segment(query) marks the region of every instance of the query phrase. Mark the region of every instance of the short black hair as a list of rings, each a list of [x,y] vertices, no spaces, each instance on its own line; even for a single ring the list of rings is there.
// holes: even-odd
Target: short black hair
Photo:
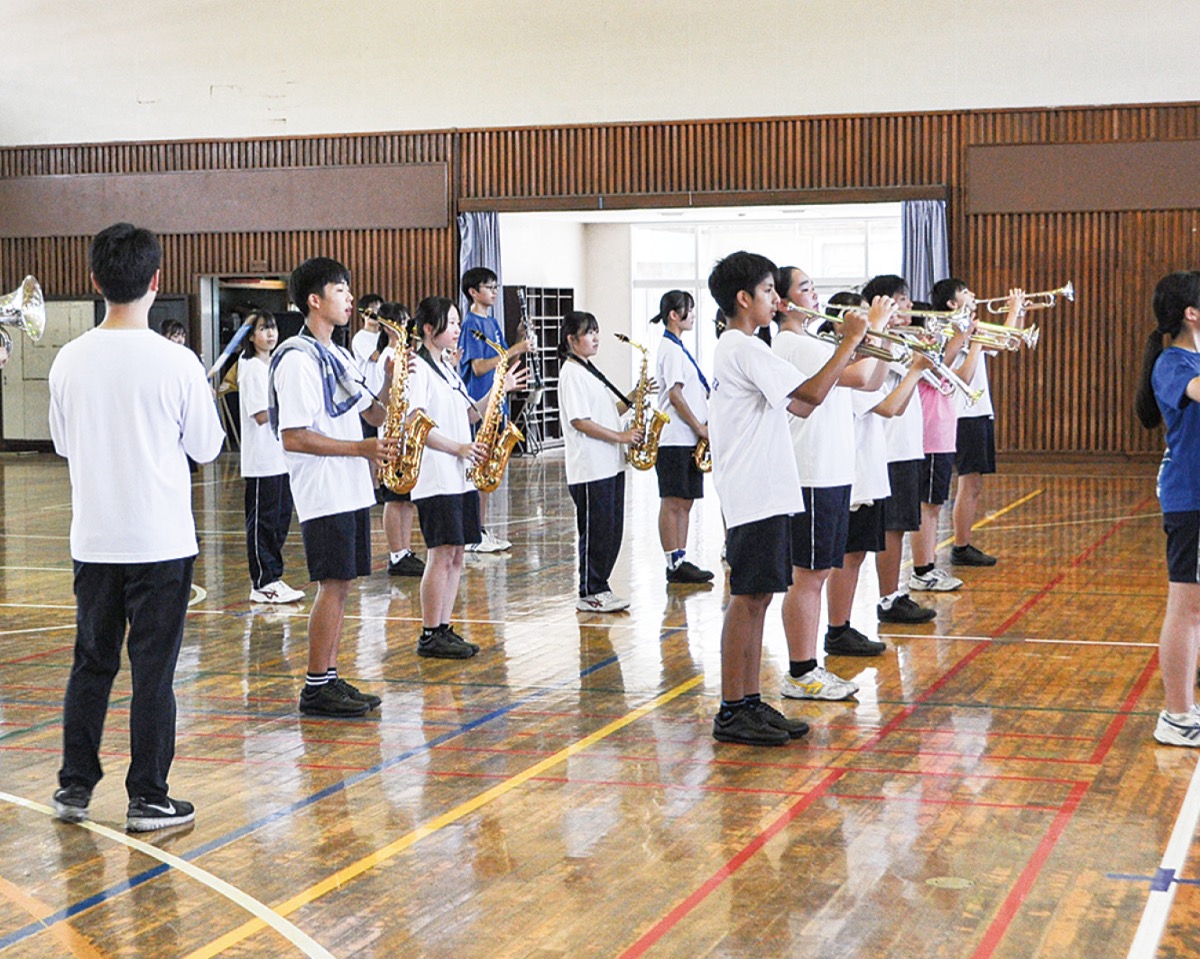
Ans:
[[[467,299],[471,301],[470,289],[477,289],[485,283],[499,281],[496,273],[487,267],[474,267],[469,269],[463,274],[461,282],[461,292]]]
[[[863,288],[862,295],[869,304],[878,296],[887,296],[893,298],[897,295],[902,293],[906,295],[909,293],[909,285],[905,279],[897,275],[878,275],[872,278]]]
[[[757,286],[768,277],[774,279],[776,265],[764,256],[739,250],[723,258],[716,263],[708,279],[709,291],[726,317],[733,317],[736,313],[737,302],[736,297],[739,290],[753,295]]]
[[[179,334],[183,334],[186,338],[186,329],[180,321],[173,319],[167,319],[162,322],[159,333],[163,336],[169,338],[174,335]]]
[[[567,337],[575,337],[599,330],[599,324],[594,314],[586,311],[571,311],[564,315],[560,329],[558,352],[560,359],[565,360],[571,350]]]
[[[351,277],[349,270],[342,263],[327,257],[314,257],[303,262],[293,271],[289,279],[289,295],[299,311],[307,317],[309,312],[308,297],[313,294],[324,295],[325,287],[330,284],[350,283]]]
[[[93,239],[89,254],[89,268],[106,301],[117,304],[131,303],[144,297],[155,274],[161,266],[162,250],[158,238],[150,230],[122,222],[104,229]]]
[[[372,308],[378,309],[384,302],[383,297],[376,293],[366,293],[359,298],[357,302],[357,307],[359,311],[363,311]]]
[[[851,291],[839,291],[831,296],[827,303],[827,311],[830,315],[839,316],[845,312],[870,305],[862,294]]]
[[[930,294],[931,308],[937,311],[947,311],[950,307],[950,301],[956,297],[959,292],[968,288],[966,283],[962,280],[957,278],[948,278],[935,282]]]

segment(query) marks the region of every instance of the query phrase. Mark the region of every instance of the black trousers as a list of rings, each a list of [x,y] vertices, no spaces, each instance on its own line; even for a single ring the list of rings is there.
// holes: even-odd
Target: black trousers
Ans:
[[[59,773],[60,786],[79,784],[92,790],[103,776],[99,753],[111,688],[121,663],[121,649],[126,637],[132,680],[129,716],[131,761],[126,778],[127,795],[157,801],[167,798],[167,776],[174,757],[176,710],[173,682],[190,594],[195,557],[141,564],[75,563],[74,587],[77,603],[77,631],[73,664],[66,691],[63,720],[63,765]]]
[[[245,526],[249,570],[253,589],[260,589],[283,578],[282,550],[290,528],[293,506],[288,474],[284,473],[275,476],[245,477]]]
[[[623,471],[612,477],[581,484],[572,484],[567,487],[576,507],[580,577],[579,596],[584,597],[610,590],[608,578],[614,568],[621,546],[623,532],[625,476]]]

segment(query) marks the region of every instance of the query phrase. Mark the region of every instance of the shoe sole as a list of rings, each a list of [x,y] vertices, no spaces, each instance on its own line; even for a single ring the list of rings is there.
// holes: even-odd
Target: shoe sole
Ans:
[[[300,705],[298,710],[304,715],[328,718],[342,718],[347,717],[352,718],[361,716],[370,711],[364,702],[360,709],[350,710],[332,710],[316,707]]]
[[[826,645],[823,650],[829,655],[852,657],[873,657],[881,655],[886,652],[886,645],[881,644],[879,648],[858,647],[847,649],[843,649]]]
[[[714,730],[713,734],[713,738],[719,742],[752,746],[775,747],[787,745],[790,741],[791,737],[780,740],[775,740],[765,741],[719,733]]]
[[[446,651],[448,652],[424,650],[418,648],[417,653],[420,656],[426,658],[449,659],[469,659],[476,655],[477,650],[471,649],[460,652],[456,651]]]
[[[71,823],[79,823],[87,820],[88,814],[87,809],[63,805],[56,802],[54,806],[56,817],[61,821]]]
[[[1154,733],[1154,737],[1157,742],[1164,745],[1177,746],[1195,748],[1200,747],[1200,741],[1194,741],[1172,735],[1161,736],[1157,728]]]
[[[858,690],[856,686],[840,694],[833,694],[832,690],[827,693],[823,691],[816,693],[811,693],[791,687],[783,687],[780,694],[786,698],[800,700],[831,701],[841,701],[855,697]]]
[[[920,586],[915,584],[910,581],[909,585],[910,591],[927,592],[952,592],[962,588],[964,584],[960,582],[959,584],[952,586],[939,585],[931,586]]]
[[[148,832],[188,824],[194,822],[195,817],[193,813],[186,816],[163,817],[152,819],[127,819],[125,826],[126,831],[133,832]]]
[[[923,615],[919,617],[896,617],[885,614],[878,614],[878,621],[882,623],[905,625],[911,625],[928,623],[935,619],[937,614],[935,610],[929,610],[927,615]]]
[[[951,565],[956,566],[982,568],[989,568],[995,566],[997,562],[982,562],[966,560],[956,560],[951,558]]]

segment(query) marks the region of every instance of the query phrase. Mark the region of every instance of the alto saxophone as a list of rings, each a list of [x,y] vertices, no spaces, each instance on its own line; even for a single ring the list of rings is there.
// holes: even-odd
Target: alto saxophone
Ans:
[[[397,452],[382,464],[379,475],[381,483],[394,493],[401,494],[411,492],[418,480],[423,450],[428,433],[436,424],[424,410],[417,410],[409,418],[408,375],[408,336],[407,329],[375,315],[379,323],[396,334],[398,339],[393,367],[393,376],[385,422],[380,431],[381,438],[397,440]]]
[[[478,490],[489,493],[498,488],[515,444],[524,440],[522,432],[511,422],[505,424],[504,403],[506,390],[504,382],[507,374],[509,359],[508,351],[496,343],[488,339],[479,330],[471,330],[473,335],[490,346],[500,358],[494,372],[494,384],[485,413],[475,437],[475,442],[483,444],[488,452],[482,462],[472,464],[468,469],[468,478]]]
[[[649,389],[648,360],[648,349],[621,333],[615,333],[616,338],[641,352],[642,358],[639,379],[635,388],[632,404],[633,414],[630,424],[630,429],[642,431],[643,435],[641,442],[630,444],[626,456],[627,462],[637,470],[647,470],[653,467],[657,459],[659,436],[664,425],[670,421],[669,415],[653,407]]]
[[[711,452],[709,440],[703,438],[698,441],[693,450],[692,458],[695,468],[701,472],[706,473],[711,472],[712,468]]]

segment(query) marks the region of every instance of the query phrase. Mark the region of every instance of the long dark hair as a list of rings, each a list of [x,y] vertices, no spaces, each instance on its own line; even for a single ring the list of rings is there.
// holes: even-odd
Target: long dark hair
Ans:
[[[426,326],[432,327],[430,338],[436,337],[447,329],[449,313],[451,308],[456,308],[454,302],[448,298],[439,296],[432,296],[422,299],[418,305],[413,321],[418,338],[424,339]]]
[[[1156,286],[1152,303],[1158,326],[1149,334],[1144,348],[1142,367],[1134,403],[1135,415],[1146,429],[1153,429],[1162,422],[1162,415],[1153,392],[1152,379],[1154,365],[1164,349],[1164,337],[1177,337],[1182,329],[1186,308],[1191,307],[1200,309],[1200,271],[1179,271],[1163,277]]]
[[[254,342],[254,335],[260,325],[266,329],[277,328],[275,317],[264,309],[254,308],[246,316],[244,322],[254,322],[244,339],[241,348],[241,357],[248,359],[255,357],[257,352]]]
[[[658,314],[650,318],[651,323],[662,323],[666,325],[671,312],[676,312],[681,319],[687,316],[695,306],[694,298],[690,293],[682,290],[671,290],[661,296]]]

